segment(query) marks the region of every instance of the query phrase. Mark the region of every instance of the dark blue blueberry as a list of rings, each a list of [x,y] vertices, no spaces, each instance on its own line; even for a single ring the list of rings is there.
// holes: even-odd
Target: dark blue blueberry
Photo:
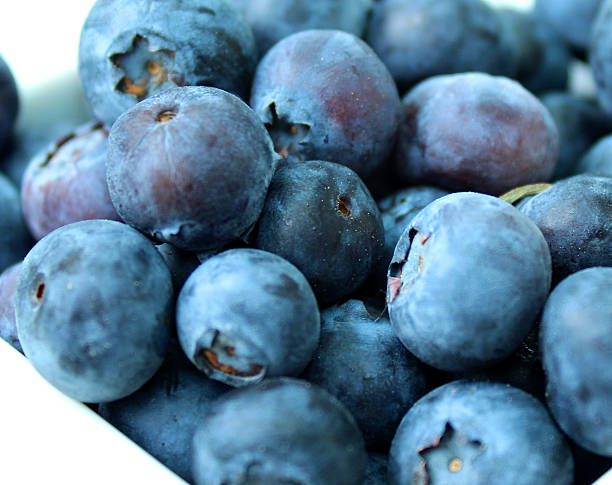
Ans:
[[[387,465],[388,459],[387,455],[381,453],[369,452],[366,464],[365,478],[363,484],[364,485],[388,485],[387,476]]]
[[[18,279],[22,263],[19,262],[5,269],[0,275],[0,338],[6,341],[14,347],[18,352],[23,352],[19,339],[17,329],[15,313],[15,293]]]
[[[573,461],[569,445],[554,423],[543,404],[523,391],[500,383],[456,381],[437,388],[420,399],[408,412],[402,421],[393,440],[389,458],[389,479],[391,485],[540,485],[544,484],[573,485]]]
[[[353,34],[335,30],[309,30],[290,35],[279,42],[261,59],[255,74],[250,104],[267,126],[274,141],[276,151],[289,160],[325,160],[349,166],[362,177],[366,177],[382,166],[394,143],[400,103],[395,83],[383,63],[368,45]]]
[[[5,175],[0,174],[0,210],[1,214],[0,221],[0,271],[2,271],[11,265],[22,260],[32,246],[33,242],[23,217],[19,191]]]
[[[608,114],[612,116],[612,0],[602,0],[591,34],[589,53],[589,59],[596,85],[598,98],[602,107]],[[586,3],[592,3],[592,0]]]
[[[602,138],[593,145],[582,157],[576,167],[576,173],[590,173],[594,174],[612,176],[612,134]]]
[[[315,297],[305,277],[291,264],[279,256],[256,249],[232,249],[207,259],[188,278],[178,298],[176,320],[180,343],[188,358],[203,372],[213,378],[234,386],[241,386],[259,381],[265,377],[298,375],[308,364],[318,344],[320,329],[320,316]]]
[[[448,191],[430,186],[415,186],[401,189],[386,197],[378,202],[383,223],[385,243],[384,254],[375,270],[376,286],[386,289],[386,281],[387,271],[395,250],[396,245],[405,229],[410,223],[415,215],[428,204],[441,197],[448,194]]]
[[[296,164],[283,164],[275,173],[257,228],[255,244],[258,248],[278,254],[293,264],[306,276],[321,304],[332,304],[351,294],[366,280],[381,256],[384,239],[384,233],[379,211],[367,188],[356,173],[348,167],[334,163],[322,161],[309,161]]]
[[[108,143],[107,181],[111,199],[118,213],[125,222],[160,241],[191,251],[218,249],[239,238],[253,226],[261,212],[276,163],[272,143],[263,125],[252,110],[236,96],[215,88],[190,86],[171,89],[142,101],[123,114],[112,126]]]
[[[191,252],[182,250],[167,243],[163,243],[155,246],[158,251],[161,255],[169,269],[171,274],[175,293],[177,297],[183,285],[192,272],[196,269],[200,262],[197,255]]]
[[[559,134],[559,158],[552,179],[557,180],[568,176],[575,172],[576,166],[580,158],[596,140],[612,131],[612,117],[607,116],[595,102],[581,98],[569,92],[555,92],[546,94],[540,98],[553,118]]]
[[[516,82],[502,77],[493,77],[479,72],[433,77],[419,84],[402,99],[402,112],[394,158],[396,174],[407,184],[424,183],[456,190],[470,190],[498,195],[520,185],[549,180],[557,163],[559,138],[553,119],[541,102]]]
[[[527,89],[534,93],[557,90],[565,90],[568,86],[568,74],[572,56],[569,48],[559,33],[547,22],[542,22],[540,18],[531,11],[524,11],[509,7],[498,11],[502,21],[507,22],[515,36],[515,44],[519,61],[517,73],[514,77]]]
[[[21,189],[21,201],[26,222],[33,236],[38,240],[53,230],[69,223],[90,219],[119,219],[110,199],[106,182],[106,170],[108,130],[100,124],[89,123],[60,138],[36,155],[30,162],[23,178]]]
[[[16,313],[19,338],[25,354],[36,369],[52,384],[70,397],[87,402],[104,402],[121,398],[137,390],[156,372],[163,360],[168,343],[173,299],[171,276],[161,257],[150,242],[137,231],[122,223],[104,220],[89,220],[70,224],[57,229],[39,241],[28,254],[23,263],[16,293]]]
[[[536,0],[535,5],[535,13],[539,17],[539,21],[548,23],[569,43],[578,49],[586,49],[590,42],[593,25],[597,12],[604,0]]]
[[[197,426],[211,408],[213,401],[231,388],[207,378],[188,361],[177,344],[171,347],[165,362],[153,378],[140,389],[126,398],[99,405],[99,414],[153,456],[173,471],[189,482],[193,482],[191,468],[193,439]]]
[[[540,326],[538,322],[532,329],[515,352],[509,357],[498,364],[483,370],[478,371],[451,373],[442,378],[444,383],[454,380],[461,379],[501,382],[523,390],[536,397],[541,401],[545,403],[545,375],[542,367],[541,354],[538,341]]]
[[[593,266],[612,266],[612,177],[582,174],[556,182],[552,187],[538,194],[519,206],[520,211],[532,219],[544,235],[549,246],[552,262],[554,284],[576,271]]]
[[[248,22],[252,28],[260,55],[264,55],[270,47],[283,38],[300,31],[311,29],[334,29],[346,31],[358,36],[363,33],[373,0],[345,0],[341,1],[333,0],[247,0],[242,2],[242,10]]]
[[[518,60],[515,50],[513,33],[492,8],[480,0],[381,0],[375,4],[366,36],[367,40],[389,69],[402,93],[416,83],[434,75],[476,71],[488,72],[492,74],[513,76],[516,72]]]
[[[302,377],[326,390],[339,399],[353,415],[364,436],[368,449],[386,451],[401,419],[405,413],[426,391],[425,367],[412,355],[405,348],[395,335],[388,319],[369,312],[361,301],[351,300],[341,305],[328,308],[321,313],[322,326],[320,344],[308,368]]]
[[[612,267],[593,267],[574,273],[562,281],[552,292],[544,308],[541,331],[541,346],[543,363],[547,379],[547,401],[553,415],[565,433],[579,444],[591,452],[612,457],[612,361]]]
[[[219,398],[203,420],[195,435],[193,472],[196,485],[362,485],[367,457],[362,436],[350,413],[331,395],[314,385],[295,379],[282,378],[269,380],[231,392]]]
[[[19,106],[19,101],[17,87],[15,80],[9,67],[0,55],[0,152],[4,147],[13,132],[15,122],[17,117]]]
[[[122,113],[141,100],[171,87],[195,85],[214,86],[241,95],[248,94],[251,78],[257,59],[253,34],[243,15],[225,0],[141,0],[98,0],[91,9],[81,32],[79,48],[79,73],[84,93],[94,117],[109,125]]]
[[[440,369],[454,372],[481,369],[499,362],[513,353],[531,329],[547,297],[551,280],[551,261],[546,241],[536,226],[516,208],[497,198],[477,193],[454,193],[436,200],[424,208],[412,221],[398,242],[389,271],[387,296],[390,319],[396,334],[408,349],[427,364]]]

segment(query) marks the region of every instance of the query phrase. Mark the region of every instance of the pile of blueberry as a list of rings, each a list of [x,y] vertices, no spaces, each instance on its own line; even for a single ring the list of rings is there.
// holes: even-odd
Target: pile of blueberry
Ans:
[[[12,177],[0,176],[0,336],[14,345],[48,381],[68,395],[85,403],[190,483],[201,485],[313,485],[590,484],[612,464],[612,0],[538,0],[532,12],[496,9],[479,0],[97,0],[82,29],[78,71],[92,120],[43,147],[13,129],[18,110],[17,87],[6,64],[0,60],[0,168]],[[569,66],[579,62],[591,69],[597,96],[580,97],[570,89]]]

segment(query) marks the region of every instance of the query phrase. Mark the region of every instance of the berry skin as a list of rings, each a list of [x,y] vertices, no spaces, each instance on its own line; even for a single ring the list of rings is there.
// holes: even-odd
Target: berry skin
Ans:
[[[262,250],[241,248],[225,251],[204,261],[188,278],[179,295],[176,316],[179,341],[186,354],[196,367],[212,378],[233,386],[244,386],[261,380],[265,377],[294,376],[302,372],[310,360],[318,344],[320,331],[320,316],[315,297],[308,282],[297,268],[279,256]]]
[[[389,69],[402,94],[420,81],[435,75],[477,71],[500,75],[513,76],[516,72],[519,60],[514,48],[515,41],[510,28],[505,25],[495,9],[480,0],[381,0],[375,3],[366,35],[367,40]]]
[[[260,383],[227,393],[218,400],[198,428],[194,440],[193,470],[196,485],[274,484],[362,485],[367,457],[362,436],[351,415],[341,403],[319,387],[298,379],[279,378],[266,380]]]
[[[14,127],[17,117],[19,106],[19,101],[17,87],[15,80],[9,67],[0,55],[0,153],[13,132]]]
[[[501,383],[456,381],[437,388],[424,396],[408,411],[399,426],[392,443],[389,458],[389,485],[513,485],[539,485],[545,483],[560,485],[573,484],[573,461],[569,445],[554,423],[543,404],[523,391]]]
[[[612,363],[612,267],[593,267],[574,273],[562,281],[552,292],[544,308],[541,331],[541,344],[543,364],[547,379],[547,402],[554,417],[564,432],[581,446],[594,453],[612,458],[612,416],[610,412],[612,405],[612,378],[609,370]]]
[[[242,96],[248,92],[257,57],[253,33],[243,16],[225,0],[98,0],[93,6],[82,28],[79,47],[78,68],[82,87],[94,119],[99,120],[110,126],[124,112],[141,100],[175,86],[214,86]]]
[[[4,175],[0,173],[0,210],[2,214],[0,218],[0,272],[13,264],[21,261],[33,244],[32,238],[23,216],[19,191],[9,179]]]
[[[400,125],[393,159],[397,175],[407,184],[425,183],[456,191],[468,190],[498,195],[520,185],[548,181],[552,175],[558,158],[559,135],[551,115],[540,101],[517,82],[503,77],[496,77],[481,73],[465,73],[453,75],[443,75],[430,78],[417,85],[403,98]]]
[[[386,451],[402,416],[426,390],[425,366],[406,350],[395,335],[388,319],[371,314],[360,300],[350,300],[344,304],[327,308],[321,313],[322,323],[320,344],[309,366],[302,377],[326,390],[339,399],[354,416],[364,436],[368,449]]]
[[[90,219],[101,219],[120,220],[111,202],[106,182],[106,168],[108,130],[100,124],[88,123],[61,138],[40,152],[30,161],[22,182],[21,199],[25,218],[32,234],[38,240],[53,230],[69,223]]]
[[[365,281],[380,259],[384,241],[384,232],[379,211],[366,186],[354,171],[343,165],[322,161],[307,161],[298,163],[288,163],[279,167],[273,178],[257,228],[255,244],[258,248],[278,254],[296,266],[308,279],[321,305],[327,305],[337,302],[351,294]]]
[[[334,30],[307,30],[288,36],[273,46],[262,59],[258,65],[253,82],[250,104],[268,128],[274,141],[276,151],[289,160],[324,160],[347,165],[364,179],[381,167],[393,146],[397,127],[400,102],[396,87],[387,69],[374,52],[366,43],[350,33]]]
[[[547,297],[551,281],[551,260],[546,241],[536,226],[516,208],[497,198],[482,194],[460,192],[441,197],[424,208],[404,231],[397,245],[388,273],[387,299],[390,319],[397,336],[412,353],[427,364],[442,370],[456,372],[483,369],[503,360],[514,352],[531,329]]]
[[[589,50],[589,61],[592,68],[597,90],[597,94],[599,102],[603,109],[612,117],[612,0],[603,0],[599,9],[591,34],[591,40]]]
[[[592,266],[612,266],[612,177],[589,174],[581,174],[557,182],[550,187],[519,205],[519,210],[533,221],[543,234],[548,244],[552,260],[553,284],[557,283],[570,274]]]
[[[188,482],[193,482],[191,470],[191,461],[193,436],[201,420],[212,407],[214,400],[232,388],[208,378],[198,371],[186,358],[178,345],[174,344],[170,346],[166,360],[155,376],[136,392],[122,399],[100,405],[98,411],[100,415],[140,446]]]
[[[108,144],[107,182],[112,203],[124,221],[160,242],[169,243],[181,249],[193,251],[220,249],[244,235],[255,223],[261,212],[276,163],[271,140],[256,114],[236,96],[215,88],[189,86],[171,89],[142,101],[121,115],[111,128]]]
[[[69,224],[52,232],[36,244],[24,259],[16,292],[16,314],[18,334],[24,353],[38,372],[57,388],[69,396],[85,402],[105,402],[121,398],[137,390],[157,371],[163,361],[170,336],[173,295],[171,277],[165,264],[149,240],[128,226],[115,221],[89,220]]]

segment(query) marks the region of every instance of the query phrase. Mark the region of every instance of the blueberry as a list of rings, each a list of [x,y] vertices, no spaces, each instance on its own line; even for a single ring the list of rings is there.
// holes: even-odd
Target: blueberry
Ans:
[[[515,36],[515,44],[519,61],[518,70],[515,77],[527,89],[533,93],[568,89],[568,73],[572,56],[569,48],[559,33],[549,24],[543,21],[532,11],[522,11],[510,7],[498,11],[502,21],[506,22]]]
[[[231,388],[209,379],[195,369],[186,358],[178,345],[172,345],[163,365],[151,380],[130,396],[110,403],[104,403],[99,406],[99,414],[153,456],[173,471],[189,482],[193,482],[191,470],[192,443],[196,428],[201,420],[211,408],[215,399]]]
[[[278,254],[296,266],[308,279],[320,303],[324,305],[336,302],[352,293],[365,281],[379,260],[384,240],[383,228],[378,209],[367,188],[355,172],[349,168],[335,163],[320,161],[309,161],[296,164],[287,164],[279,167],[274,176],[257,228],[255,244],[258,248]]]
[[[84,402],[101,402],[115,400],[130,394],[143,385],[156,371],[162,363],[168,342],[173,298],[170,274],[161,257],[147,239],[129,226],[115,221],[89,220],[69,224],[53,231],[37,243],[24,259],[15,296],[18,335],[25,354],[33,365],[48,381],[67,395]]]
[[[108,194],[105,165],[107,157],[107,146],[108,130],[100,124],[88,123],[56,141],[36,155],[30,162],[26,170],[22,184],[21,198],[25,219],[32,234],[38,240],[53,230],[69,223],[90,219],[119,219]]]
[[[10,266],[0,273],[0,338],[6,341],[14,347],[18,352],[23,352],[18,336],[15,313],[15,294],[17,283],[21,268],[22,263],[18,262]]]
[[[220,248],[240,237],[253,226],[260,214],[276,163],[272,143],[264,127],[253,111],[237,97],[219,89],[193,86],[172,89],[142,101],[123,114],[112,126],[108,143],[107,181],[112,203],[123,220],[159,241],[170,243],[181,249],[195,251]]]
[[[584,49],[588,47],[594,22],[597,12],[604,0],[536,0],[535,5],[535,12],[539,17],[541,22],[550,24],[565,40],[577,49]]]
[[[517,82],[501,77],[494,77],[481,73],[460,74],[434,77],[419,84],[405,96],[402,102],[402,114],[394,158],[396,172],[406,184],[426,183],[454,190],[471,190],[497,195],[524,184],[547,181],[553,173],[558,156],[558,133],[551,116],[543,105]]]
[[[193,470],[196,485],[236,485],[241,484],[260,485],[267,484],[282,485],[305,484],[330,485],[361,485],[366,461],[366,454],[362,437],[350,413],[333,397],[316,386],[296,379],[272,379],[225,394],[215,404],[202,422],[195,435]]]
[[[264,53],[274,44],[283,38],[300,31],[311,29],[336,29],[346,31],[358,36],[362,36],[373,0],[345,0],[341,2],[333,0],[249,0],[244,2],[242,9],[248,22],[252,28],[260,56]]]
[[[579,271],[567,277],[553,290],[545,306],[542,318],[541,341],[543,363],[547,379],[547,401],[553,415],[565,433],[583,447],[597,454],[612,457],[612,377],[609,371],[612,365],[612,267],[594,267]]]
[[[27,167],[33,158],[40,152],[48,147],[51,143],[64,137],[66,133],[72,132],[76,127],[72,121],[64,119],[51,122],[43,122],[39,123],[35,120],[27,120],[22,123],[19,123],[5,150],[4,154],[0,153],[0,169],[19,187],[21,187],[23,176]]]
[[[167,243],[163,243],[155,246],[158,251],[167,265],[171,275],[175,294],[178,295],[183,285],[192,272],[196,269],[200,262],[195,253],[190,252],[179,249]]]
[[[291,264],[279,256],[256,249],[233,249],[221,253],[203,262],[190,276],[179,294],[176,317],[180,343],[187,356],[198,368],[212,378],[234,386],[243,386],[268,377],[300,374],[309,362],[318,344],[320,329],[320,316],[315,297],[305,277]]]
[[[612,176],[612,135],[609,135],[602,138],[593,145],[580,159],[576,167],[576,173],[589,173],[603,175]]]
[[[393,440],[389,457],[389,480],[391,485],[431,485],[462,484],[469,485],[539,485],[543,484],[568,485],[573,484],[573,461],[569,445],[550,417],[544,405],[527,393],[507,385],[497,383],[456,381],[437,388],[420,399],[405,415]]]
[[[518,349],[507,358],[498,364],[483,370],[467,372],[450,373],[445,376],[444,383],[454,380],[463,379],[500,382],[511,385],[525,391],[534,396],[544,403],[545,399],[545,377],[542,365],[539,341],[539,334],[540,326],[538,321],[521,343]]]
[[[351,300],[343,304],[328,308],[321,313],[322,326],[320,344],[310,364],[302,377],[326,390],[339,399],[353,415],[364,436],[368,449],[386,451],[401,419],[405,413],[426,391],[425,367],[407,351],[395,335],[388,319],[369,312],[361,301]]]
[[[94,117],[109,125],[122,113],[141,100],[171,87],[195,85],[214,86],[241,95],[248,93],[252,74],[256,63],[256,50],[252,31],[241,13],[224,0],[168,0],[164,1],[98,0],[93,6],[82,29],[79,47],[79,73],[84,93]]]
[[[23,217],[19,193],[17,189],[9,179],[0,173],[0,210],[3,214],[0,218],[0,271],[2,271],[14,263],[21,261],[33,244],[32,238],[29,232]]]
[[[292,160],[324,160],[347,165],[364,178],[382,166],[394,143],[400,103],[396,87],[386,67],[368,45],[353,34],[335,30],[308,30],[288,36],[271,48],[259,63],[254,78],[250,104],[267,126],[272,136],[277,152]]]
[[[606,115],[596,103],[590,100],[581,98],[569,92],[553,92],[542,95],[541,100],[552,116],[559,134],[559,158],[552,179],[557,180],[568,176],[573,173],[580,158],[596,140],[612,131],[612,118]]]
[[[519,209],[535,223],[543,234],[548,244],[552,260],[553,285],[570,274],[582,269],[594,266],[612,266],[612,178],[588,174],[581,174],[556,182],[552,187],[542,192],[520,205]]]
[[[402,93],[416,83],[434,75],[478,71],[499,75],[514,75],[517,68],[518,59],[515,50],[513,33],[492,8],[480,0],[381,0],[375,4],[366,36],[367,40],[389,69]]]
[[[598,13],[591,34],[591,38],[589,52],[589,59],[596,85],[599,102],[605,111],[612,116],[612,0],[603,0]],[[592,1],[586,3],[592,3]]]
[[[365,479],[362,485],[388,485],[387,476],[387,463],[388,459],[387,455],[381,453],[369,452],[366,464]]]
[[[19,108],[19,100],[16,82],[9,67],[0,55],[0,151],[3,149],[13,131]]]
[[[387,297],[390,320],[397,335],[408,349],[427,364],[440,369],[454,372],[481,369],[499,362],[514,352],[532,327],[547,297],[551,280],[551,261],[546,241],[536,226],[516,208],[497,198],[477,193],[454,193],[438,199],[426,206],[412,221],[400,238],[389,269]]]
[[[392,259],[395,248],[402,234],[413,218],[424,207],[438,198],[448,194],[448,191],[430,186],[415,186],[398,190],[378,202],[383,223],[385,244],[383,257],[375,272],[377,287],[380,283],[386,290],[386,278],[389,265]]]

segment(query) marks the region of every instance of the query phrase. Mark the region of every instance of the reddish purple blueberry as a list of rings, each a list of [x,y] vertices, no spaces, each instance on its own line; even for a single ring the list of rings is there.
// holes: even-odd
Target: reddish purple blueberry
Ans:
[[[253,83],[250,104],[266,125],[274,141],[276,151],[289,160],[324,160],[347,165],[364,178],[382,166],[394,143],[400,102],[395,84],[384,64],[367,44],[352,34],[335,30],[310,30],[297,33],[283,39],[270,49],[258,65]]]
[[[558,157],[559,137],[553,119],[541,102],[518,83],[507,78],[490,76],[481,72],[433,77],[419,84],[403,98],[402,113],[394,159],[396,174],[407,184],[426,183],[457,191],[467,190],[499,195],[515,187],[531,183],[548,181],[553,174]]]
[[[276,163],[272,143],[263,125],[252,110],[236,96],[216,88],[190,86],[172,89],[142,101],[123,114],[113,125],[110,133],[107,178],[111,201],[124,221],[160,242],[167,242],[181,249],[195,251],[221,248],[244,235],[259,218]]]
[[[108,130],[100,124],[88,123],[53,143],[30,161],[22,182],[21,198],[25,219],[32,234],[38,240],[53,230],[70,223],[90,219],[101,219],[120,220],[111,202],[106,182],[106,170]]]

